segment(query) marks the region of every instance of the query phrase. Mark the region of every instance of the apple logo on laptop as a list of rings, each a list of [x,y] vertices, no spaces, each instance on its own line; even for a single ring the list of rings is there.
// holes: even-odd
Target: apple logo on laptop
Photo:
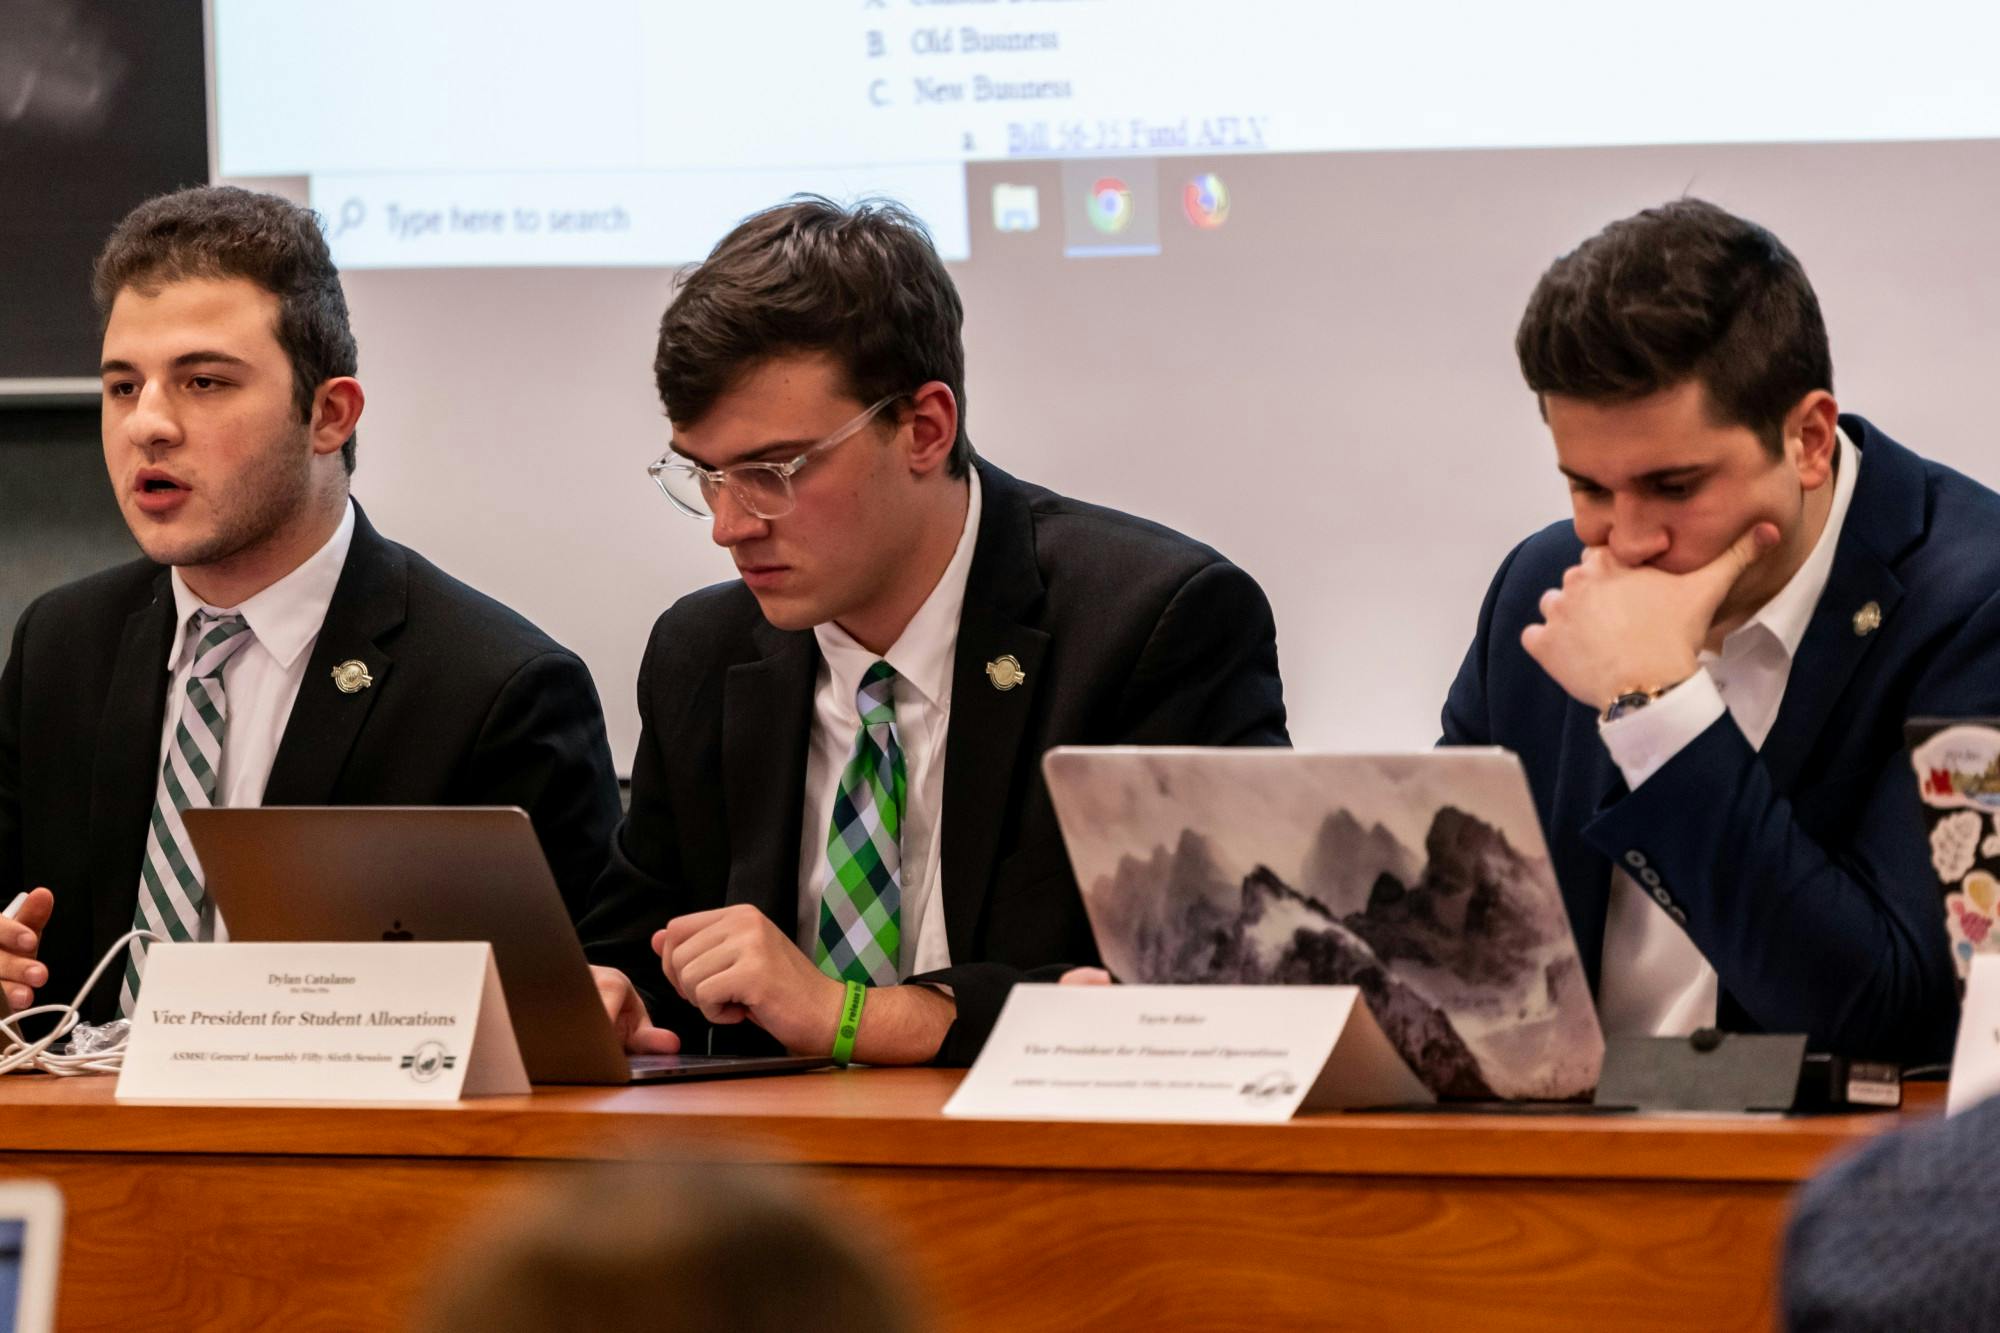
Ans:
[[[412,941],[416,938],[413,933],[403,928],[400,920],[392,921],[392,927],[382,933],[381,939],[386,942],[395,941]]]

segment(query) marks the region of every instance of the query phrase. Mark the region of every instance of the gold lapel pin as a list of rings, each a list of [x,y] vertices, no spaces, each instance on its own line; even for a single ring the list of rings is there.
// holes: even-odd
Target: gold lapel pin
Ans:
[[[1002,692],[1010,691],[1025,682],[1026,674],[1017,658],[1011,655],[1003,655],[986,663],[985,672],[994,688]]]
[[[371,687],[374,681],[365,664],[358,660],[350,659],[334,667],[331,674],[336,687],[344,694],[354,694]]]
[[[1852,620],[1852,628],[1856,636],[1865,637],[1878,629],[1882,621],[1882,612],[1878,603],[1871,600],[1854,613]]]

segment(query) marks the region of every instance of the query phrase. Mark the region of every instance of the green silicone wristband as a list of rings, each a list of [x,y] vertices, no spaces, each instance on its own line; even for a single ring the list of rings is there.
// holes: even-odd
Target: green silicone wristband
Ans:
[[[831,1057],[836,1066],[846,1067],[850,1062],[867,991],[866,987],[858,981],[848,980],[845,984],[845,995]]]

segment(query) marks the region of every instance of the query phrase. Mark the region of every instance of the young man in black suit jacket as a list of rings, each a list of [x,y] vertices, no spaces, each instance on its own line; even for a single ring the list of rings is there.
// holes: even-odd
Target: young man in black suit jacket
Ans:
[[[978,1052],[1011,985],[1098,960],[1040,771],[1041,754],[1056,744],[1282,745],[1287,742],[1271,612],[1255,581],[1210,549],[1156,524],[1054,495],[974,457],[965,433],[960,300],[919,223],[894,207],[799,200],[747,220],[687,277],[663,321],[655,372],[675,438],[654,474],[679,509],[707,520],[743,577],[685,597],[658,620],[639,676],[643,734],[633,766],[632,806],[581,931],[608,1005],[633,1050],[784,1048],[875,1063],[966,1062]]]
[[[136,922],[177,938],[221,937],[178,813],[192,804],[514,804],[528,810],[574,912],[601,868],[619,808],[600,707],[585,665],[522,618],[377,533],[348,496],[362,396],[343,294],[315,215],[274,197],[222,188],[185,191],[146,202],[120,225],[99,260],[93,287],[104,317],[103,446],[116,497],[146,558],[46,593],[22,615],[0,683],[0,904],[32,889],[15,923],[0,922],[0,984],[10,1005],[70,1001],[104,951]],[[84,1016],[101,1022],[132,1003],[121,962],[93,992]],[[201,659],[219,623],[226,661],[207,676]]]

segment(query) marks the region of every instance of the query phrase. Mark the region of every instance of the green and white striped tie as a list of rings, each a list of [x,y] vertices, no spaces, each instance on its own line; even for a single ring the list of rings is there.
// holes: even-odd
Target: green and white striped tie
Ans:
[[[198,610],[188,631],[196,641],[193,666],[186,683],[186,697],[163,763],[149,828],[134,926],[176,941],[191,941],[198,937],[205,894],[199,866],[180,815],[185,808],[213,806],[218,787],[228,715],[221,673],[227,662],[254,638],[241,615],[218,616]],[[120,1014],[129,1017],[134,1010],[144,966],[144,941],[133,941],[120,994]]]
[[[895,723],[893,687],[897,672],[880,660],[867,670],[856,694],[860,723],[851,757],[843,771],[833,807],[814,955],[816,963],[833,978],[875,985],[895,984],[900,941],[900,837],[907,800],[907,774]]]

